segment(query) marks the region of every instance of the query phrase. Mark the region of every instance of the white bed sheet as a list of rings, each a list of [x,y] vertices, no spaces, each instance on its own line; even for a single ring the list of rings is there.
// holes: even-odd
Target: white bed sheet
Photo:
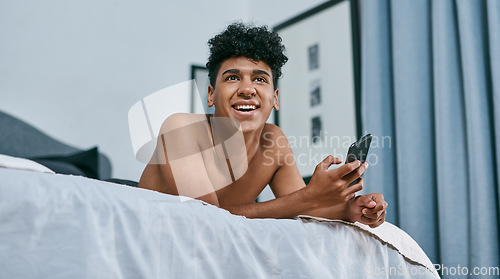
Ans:
[[[178,197],[141,189],[74,176],[39,173],[22,170],[0,169],[0,278],[7,278],[367,278],[435,278],[434,274],[427,268],[409,263],[395,250],[363,231],[341,223],[306,222],[298,219],[249,219],[231,214],[227,211],[195,200],[180,201]]]

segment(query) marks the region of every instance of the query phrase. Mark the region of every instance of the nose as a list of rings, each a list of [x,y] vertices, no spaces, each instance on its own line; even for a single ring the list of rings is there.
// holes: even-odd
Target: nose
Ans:
[[[248,97],[257,95],[256,94],[256,90],[253,84],[250,79],[244,78],[240,83],[240,87],[238,91],[238,95]]]

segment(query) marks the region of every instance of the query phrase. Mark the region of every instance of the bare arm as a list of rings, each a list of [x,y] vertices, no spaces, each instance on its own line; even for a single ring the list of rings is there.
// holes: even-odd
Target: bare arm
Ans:
[[[352,222],[359,222],[374,227],[381,225],[385,220],[387,204],[384,200],[383,195],[377,193],[353,197],[355,193],[363,188],[363,180],[359,177],[367,169],[367,164],[360,165],[359,161],[352,162],[333,170],[327,170],[331,165],[343,161],[330,155],[317,166],[308,186],[306,187],[295,165],[280,168],[273,178],[271,186],[277,198],[267,202],[245,205],[223,206],[233,214],[243,215],[250,218],[290,218],[301,214],[332,219],[339,219]],[[350,185],[354,180],[359,180],[356,184]]]
[[[174,150],[196,149],[196,146],[190,145],[184,148],[183,145],[188,144],[185,139],[196,138],[196,136],[180,134],[178,139],[171,137],[167,139],[163,136],[159,137],[155,155],[143,174],[141,178],[140,187],[146,188],[170,194],[188,196],[202,200],[228,210],[234,214],[241,215],[251,218],[288,218],[303,214],[336,219],[346,219],[350,217],[346,212],[346,205],[349,198],[362,188],[362,182],[351,186],[349,184],[361,175],[367,167],[360,167],[359,162],[353,162],[336,169],[329,171],[328,169],[332,164],[341,163],[339,159],[329,156],[317,166],[310,184],[306,187],[299,173],[295,162],[280,162],[270,184],[277,198],[267,202],[237,205],[220,205],[215,190],[220,188],[221,183],[217,176],[207,174],[207,168],[212,167],[206,165],[200,150],[195,150],[187,156],[172,156],[167,150]],[[276,133],[281,136],[277,140],[286,141],[278,144],[277,154],[293,155],[286,139],[278,127]],[[175,123],[169,131],[178,126],[187,125],[180,115],[176,121],[169,121]],[[148,168],[156,171],[150,171],[155,174],[149,175]]]
[[[229,211],[233,214],[245,216],[249,218],[290,218],[304,213],[318,206],[308,195],[307,191],[299,190],[289,194],[269,201],[249,204],[241,205],[233,205],[223,206],[221,207]]]
[[[377,227],[385,221],[387,202],[385,202],[382,194],[376,193],[358,196],[354,196],[356,192],[362,189],[364,181],[360,176],[367,168],[368,164],[349,166],[357,162],[349,163],[335,170],[328,171],[328,167],[332,164],[339,164],[343,162],[340,159],[330,156],[317,166],[308,186],[306,187],[297,168],[295,161],[289,162],[283,165],[275,175],[270,185],[275,195],[279,199],[284,196],[301,191],[309,190],[316,194],[306,195],[313,198],[316,205],[305,211],[299,213],[301,214],[332,219],[339,219],[352,222],[359,222],[373,227]],[[287,146],[280,151],[288,155],[287,158],[293,158],[293,153],[287,142],[283,142],[280,146]],[[335,193],[325,194],[318,194],[321,190],[321,186],[339,190]],[[349,185],[353,180],[357,180],[357,184]],[[334,199],[327,200],[329,197]]]
[[[157,146],[149,163],[146,167],[139,182],[139,187],[173,195],[180,195],[199,199],[217,206],[219,205],[218,199],[206,170],[198,142],[193,140],[204,136],[201,129],[192,124],[204,120],[199,115],[195,116],[184,114],[174,114],[167,119],[161,127],[157,142]]]
[[[348,202],[348,197],[355,192],[359,190],[362,186],[359,185],[348,188],[343,184],[349,184],[349,182],[335,184],[330,182],[330,189],[323,187],[310,186],[306,187],[300,175],[293,184],[293,178],[286,175],[286,168],[278,171],[273,179],[272,187],[275,193],[278,193],[277,198],[269,201],[243,205],[237,205],[223,206],[221,207],[228,210],[233,214],[245,216],[251,218],[291,218],[300,215],[308,215],[333,219],[340,219],[349,221]],[[327,157],[323,162],[319,164],[315,171],[316,177],[321,177],[319,175],[327,172],[329,161],[333,160],[333,157]],[[354,162],[335,173],[340,173],[359,168],[359,162]],[[283,180],[276,178],[284,176],[288,178]],[[282,193],[287,191],[291,192],[283,195]],[[292,182],[289,184],[280,184],[280,183]]]
[[[355,162],[345,165],[338,169],[330,171],[327,170],[332,164],[342,162],[330,156],[317,166],[310,184],[307,188],[298,170],[290,147],[287,139],[279,128],[275,126],[272,130],[272,139],[267,138],[272,144],[266,144],[272,147],[275,161],[278,163],[277,170],[269,184],[274,193],[277,198],[269,201],[253,204],[241,205],[221,206],[235,214],[258,218],[290,218],[302,214],[311,215],[320,217],[340,219],[346,219],[346,207],[347,197],[351,195],[362,188],[362,184],[354,185],[352,187],[346,188],[350,181],[345,180],[356,176],[357,172],[351,172],[359,167],[359,162]],[[344,177],[351,173],[355,175]],[[362,167],[359,171],[363,171]]]

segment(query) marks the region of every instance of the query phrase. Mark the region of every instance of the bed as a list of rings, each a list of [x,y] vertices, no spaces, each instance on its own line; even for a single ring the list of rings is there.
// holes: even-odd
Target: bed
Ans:
[[[303,216],[292,219],[249,219],[194,199],[174,196],[79,175],[55,173],[36,162],[13,156],[3,156],[15,163],[0,163],[0,233],[0,278],[435,278],[439,277],[426,255],[410,237],[393,225],[386,223],[376,229],[370,229],[365,226]]]
[[[80,175],[93,178],[103,179],[107,179],[111,178],[111,165],[110,160],[95,147],[85,150],[77,148],[57,140],[29,124],[15,117],[4,112],[0,111],[0,154],[8,155],[18,157],[32,159],[57,170],[60,173]]]

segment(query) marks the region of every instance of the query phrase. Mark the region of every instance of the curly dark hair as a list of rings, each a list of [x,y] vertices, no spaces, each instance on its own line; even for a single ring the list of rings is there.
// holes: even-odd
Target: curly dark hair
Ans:
[[[206,66],[209,72],[210,84],[215,87],[216,77],[222,63],[226,60],[232,57],[245,57],[257,61],[264,61],[271,69],[273,77],[273,83],[275,90],[278,80],[282,74],[281,67],[289,60],[284,54],[285,48],[280,37],[277,33],[269,31],[266,26],[257,27],[237,22],[229,25],[227,29],[213,37],[208,42],[210,53]]]

